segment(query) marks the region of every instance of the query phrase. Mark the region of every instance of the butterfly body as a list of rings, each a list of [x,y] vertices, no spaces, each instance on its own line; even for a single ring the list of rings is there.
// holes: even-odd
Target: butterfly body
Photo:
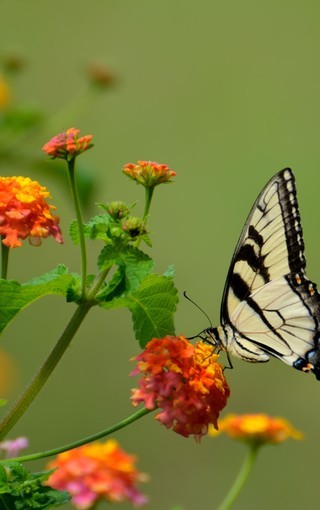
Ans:
[[[305,272],[304,244],[297,200],[294,176],[290,169],[284,169],[273,177],[259,195],[250,213],[237,245],[230,267],[224,291],[221,308],[221,326],[204,330],[207,336],[217,348],[222,349],[235,356],[249,362],[267,362],[270,355],[278,358],[297,369],[307,372],[312,371],[320,381],[320,297],[316,285],[307,279]]]

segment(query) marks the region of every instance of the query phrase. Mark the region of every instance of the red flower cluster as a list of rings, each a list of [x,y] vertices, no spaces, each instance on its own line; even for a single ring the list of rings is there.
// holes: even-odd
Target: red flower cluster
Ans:
[[[105,500],[112,502],[118,502],[129,501],[138,507],[143,505],[149,500],[134,486],[138,481],[147,481],[147,476],[137,471],[135,467],[136,457],[125,453],[113,439],[103,443],[88,444],[61,454],[47,466],[51,468],[58,468],[50,477],[48,484],[56,489],[68,491],[72,497],[72,502],[78,510],[85,510],[93,507],[98,501]]]
[[[167,165],[149,161],[138,161],[138,164],[134,164],[130,163],[125,165],[123,172],[129,177],[137,182],[137,184],[141,184],[147,188],[153,188],[158,185],[162,183],[168,182],[177,173],[170,169]]]
[[[41,149],[53,158],[59,158],[68,160],[71,159],[85,151],[91,148],[94,145],[90,143],[92,139],[92,135],[87,135],[82,137],[78,137],[80,130],[74,128],[70,128],[65,132],[61,133],[52,138],[49,142],[45,144]]]
[[[145,350],[133,359],[138,361],[136,369],[130,375],[143,374],[139,382],[139,389],[132,389],[132,401],[135,406],[142,402],[147,409],[162,408],[155,418],[168,428],[172,427],[174,431],[186,437],[193,435],[197,441],[208,432],[208,424],[213,424],[217,429],[217,421],[221,410],[225,407],[230,391],[221,366],[217,361],[218,356],[212,352],[212,346],[199,342],[194,346],[183,337],[168,336],[161,339],[152,339],[147,345]]]
[[[45,187],[41,186],[38,182],[25,177],[0,177],[0,235],[4,238],[2,242],[5,246],[13,248],[18,247],[22,244],[20,240],[29,237],[30,242],[35,245],[40,244],[41,238],[45,238],[52,235],[57,242],[62,243],[63,241],[60,229],[58,225],[59,221],[59,217],[51,214],[50,209],[55,209],[55,207],[47,203],[46,199],[52,197]]]

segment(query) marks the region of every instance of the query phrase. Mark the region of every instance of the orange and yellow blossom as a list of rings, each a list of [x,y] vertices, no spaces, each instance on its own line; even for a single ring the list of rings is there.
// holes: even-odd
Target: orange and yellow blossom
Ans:
[[[141,374],[143,376],[139,382],[139,388],[132,389],[132,401],[135,406],[142,402],[148,410],[159,408],[160,411],[155,418],[168,428],[172,428],[175,432],[185,437],[192,435],[199,441],[203,435],[207,434],[209,423],[217,428],[217,422],[220,412],[225,406],[230,393],[229,387],[223,373],[223,367],[217,362],[218,356],[212,352],[212,347],[199,341],[195,346],[183,337],[167,336],[161,339],[154,338],[147,345],[144,351],[134,358],[137,362],[137,366],[131,375]]]
[[[209,435],[215,436],[220,433],[224,433],[234,439],[253,444],[260,445],[269,443],[276,444],[291,438],[299,440],[303,438],[303,434],[297,430],[285,419],[278,417],[272,417],[265,414],[260,414],[249,414],[237,415],[231,414],[220,420],[219,425],[219,432],[210,427],[209,431]]]
[[[37,245],[41,242],[41,238],[46,238],[51,235],[57,242],[62,243],[63,241],[59,225],[59,217],[52,214],[51,210],[56,208],[54,206],[47,203],[46,199],[51,198],[50,194],[45,187],[41,186],[37,181],[32,181],[30,178],[18,176],[20,177],[0,177],[0,233],[4,245],[11,248],[19,247],[22,245],[21,241],[28,237],[31,244]]]
[[[59,158],[69,160],[94,146],[91,143],[92,135],[88,135],[79,137],[80,130],[75,128],[69,128],[66,132],[60,133],[54,137],[41,148],[47,154],[53,158]]]
[[[170,181],[171,178],[177,174],[172,170],[165,164],[160,164],[155,162],[149,161],[144,161],[140,160],[137,164],[130,163],[125,165],[123,171],[127,176],[136,181],[137,184],[141,184],[147,188],[153,188],[158,185]]]
[[[67,490],[71,495],[73,504],[77,510],[86,510],[91,508],[100,501],[105,500],[109,502],[119,502],[128,501],[138,508],[148,502],[147,497],[140,492],[136,486],[137,482],[147,482],[148,476],[140,472],[135,468],[136,457],[123,451],[115,440],[109,440],[104,443],[99,442],[87,445],[59,454],[55,460],[49,463],[48,468],[58,468],[51,476],[48,482],[49,485],[59,490]]]

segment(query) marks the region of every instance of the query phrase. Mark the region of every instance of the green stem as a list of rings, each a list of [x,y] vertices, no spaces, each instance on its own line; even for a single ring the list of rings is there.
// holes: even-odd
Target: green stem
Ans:
[[[88,312],[91,306],[89,303],[79,304],[76,310],[61,336],[43,364],[33,378],[30,383],[0,423],[0,442],[12,428],[28,408],[42,388],[51,374],[69,345],[71,341]]]
[[[3,279],[7,279],[8,266],[9,252],[9,248],[6,246],[1,242],[1,278]],[[1,236],[1,241],[3,240],[3,236]]]
[[[147,219],[149,212],[150,207],[153,195],[154,189],[154,187],[146,187],[145,190],[145,207],[143,217],[144,224],[146,224]]]
[[[150,208],[154,190],[154,187],[145,187],[145,206],[143,216],[143,221],[145,227],[146,225]],[[137,249],[139,247],[141,240],[141,238],[139,238],[135,241],[134,245]]]
[[[64,452],[84,445],[109,435],[127,426],[153,411],[145,408],[140,410],[117,424],[95,434],[82,439],[57,448],[49,450],[15,458],[11,458],[6,460],[1,460],[0,463],[4,463],[9,460],[11,461],[24,462],[36,460],[52,456],[57,455]]]
[[[87,262],[87,258],[85,240],[83,228],[83,224],[80,203],[76,185],[75,180],[75,157],[67,161],[69,173],[70,185],[78,226],[80,245],[81,254],[82,262],[82,285],[81,289],[82,295],[82,299],[85,299],[86,287]]]
[[[96,277],[92,284],[87,293],[87,298],[88,302],[94,300],[95,297],[106,278],[111,268],[112,267],[110,267],[106,269],[101,271]]]
[[[249,450],[241,469],[230,490],[223,502],[222,502],[218,508],[218,510],[229,510],[239,495],[251,472],[256,459],[259,448],[260,445],[250,445]]]

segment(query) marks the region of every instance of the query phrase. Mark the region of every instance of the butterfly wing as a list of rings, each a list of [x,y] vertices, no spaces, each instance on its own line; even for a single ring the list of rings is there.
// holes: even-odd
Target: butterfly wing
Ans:
[[[257,349],[276,357],[298,369],[307,371],[312,370],[320,379],[320,354],[319,347],[320,329],[319,325],[320,313],[320,297],[315,285],[303,276],[295,276],[290,274],[270,282],[253,293],[235,309],[230,319],[234,332],[234,340],[232,349],[236,355],[249,358],[249,361],[259,361],[255,356]]]
[[[297,200],[294,176],[290,169],[286,168],[274,176],[267,184],[258,197],[252,208],[237,244],[229,270],[223,295],[221,310],[221,324],[229,323],[231,315],[238,305],[251,294],[271,281],[291,273],[305,274],[306,261],[304,255],[304,245]]]
[[[305,277],[306,262],[304,255],[304,247],[293,172],[289,169],[284,169],[273,177],[264,188],[252,208],[237,245],[229,271],[221,308],[221,322],[232,329],[231,342],[229,334],[228,350],[239,357],[248,361],[267,361],[270,354],[301,370],[312,370],[320,379],[320,357],[319,348],[320,326],[320,298],[316,286]]]

